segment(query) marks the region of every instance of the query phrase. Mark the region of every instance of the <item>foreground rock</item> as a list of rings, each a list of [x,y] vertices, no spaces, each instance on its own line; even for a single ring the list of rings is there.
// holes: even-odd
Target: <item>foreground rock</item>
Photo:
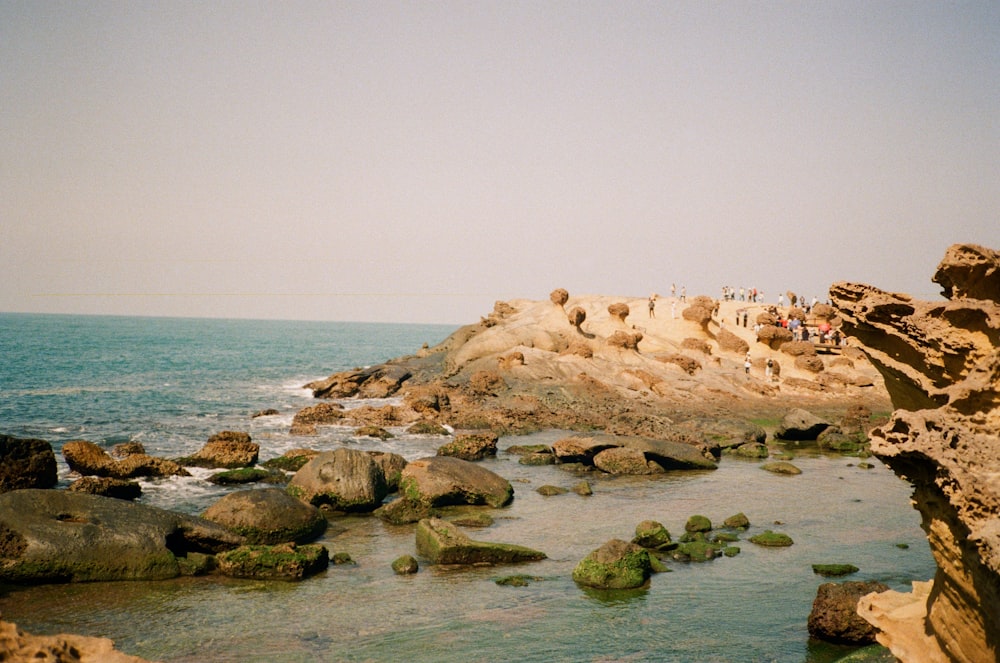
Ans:
[[[27,489],[0,494],[0,580],[15,583],[28,583],[163,579],[177,577],[181,572],[178,559],[190,553],[214,553],[243,544],[243,538],[214,523],[202,519],[111,498],[66,491]]]
[[[483,564],[493,565],[535,561],[547,558],[545,553],[518,545],[473,541],[453,524],[437,518],[420,520],[416,529],[416,548],[418,553],[434,564],[478,565]]]
[[[889,588],[882,583],[874,581],[863,582],[825,583],[819,586],[808,620],[808,631],[812,637],[834,643],[854,645],[874,644],[877,630],[857,613],[859,598],[869,593],[885,591]]]
[[[56,460],[51,446],[47,441],[36,439],[22,439],[0,434],[0,493],[25,488],[51,488],[57,484]]]
[[[45,662],[70,663],[149,663],[144,659],[129,655],[115,649],[114,643],[111,639],[63,634],[51,636],[27,634],[11,622],[0,621],[0,660],[11,663]]]
[[[1000,528],[1000,482],[1000,436],[1000,291],[996,287],[1000,265],[1000,253],[981,247],[964,245],[950,247],[933,280],[942,285],[948,302],[925,302],[865,285],[840,283],[831,287],[831,298],[844,322],[845,330],[864,344],[865,350],[882,373],[896,410],[888,423],[871,432],[871,449],[876,456],[914,485],[914,501],[938,568],[926,601],[914,597],[914,605],[926,605],[926,614],[915,610],[911,619],[900,619],[894,609],[899,596],[869,597],[864,615],[883,631],[878,640],[902,657],[907,643],[924,642],[920,660],[991,661],[1000,656]]]
[[[328,520],[319,509],[292,497],[280,489],[271,488],[256,490],[243,490],[228,494],[209,507],[203,514],[203,518],[216,523],[244,537],[248,544],[277,544],[287,542],[304,543],[314,540],[326,530]]]

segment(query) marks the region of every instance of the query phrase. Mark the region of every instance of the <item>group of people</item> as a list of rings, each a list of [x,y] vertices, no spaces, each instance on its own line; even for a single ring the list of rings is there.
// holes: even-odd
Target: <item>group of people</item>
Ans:
[[[722,297],[723,301],[738,301],[763,302],[764,293],[756,288],[746,288],[742,286],[737,290],[730,286],[722,286]]]
[[[677,315],[676,305],[678,300],[677,295],[677,289],[675,284],[671,284],[671,319],[676,319]],[[648,302],[648,318],[656,318],[655,313],[656,303],[659,295],[655,293],[650,295]],[[680,291],[680,302],[686,302],[686,287],[682,285]]]

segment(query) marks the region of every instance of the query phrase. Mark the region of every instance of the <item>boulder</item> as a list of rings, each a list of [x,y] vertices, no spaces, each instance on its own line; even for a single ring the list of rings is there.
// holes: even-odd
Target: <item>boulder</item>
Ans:
[[[686,337],[681,344],[682,349],[697,351],[707,355],[711,355],[712,349],[708,342],[703,339],[699,339],[691,337]]]
[[[841,644],[860,645],[874,643],[877,630],[860,616],[857,611],[859,599],[864,595],[889,589],[885,584],[875,581],[852,581],[841,583],[825,583],[820,585],[809,616],[807,625],[810,636],[822,640]]]
[[[612,319],[615,319],[624,324],[626,319],[630,312],[630,310],[627,304],[618,302],[620,303],[614,303],[608,306],[608,312]]]
[[[613,447],[602,451],[595,455],[593,459],[594,466],[603,471],[615,475],[644,475],[665,473],[664,469],[652,460],[648,460],[641,450],[622,447]]]
[[[691,443],[689,436],[679,433],[668,439],[657,439],[634,436],[613,436],[620,446],[642,452],[648,460],[653,461],[661,467],[668,470],[679,469],[714,469],[718,466],[707,445],[695,442]]]
[[[403,469],[400,484],[400,491],[406,498],[428,506],[441,506],[465,504],[503,507],[513,500],[513,488],[507,480],[475,463],[447,456],[435,456],[412,461]]]
[[[789,547],[795,543],[790,536],[784,533],[766,530],[749,538],[751,542],[764,547]]]
[[[818,373],[823,371],[825,367],[822,358],[815,354],[813,355],[803,355],[795,357],[795,367],[799,369],[814,373]]]
[[[244,538],[206,520],[131,502],[78,492],[34,489],[26,489],[0,494],[0,581],[15,583],[31,583],[126,580],[148,580],[172,578],[180,574],[178,559],[190,553],[208,552],[215,553],[243,544]]]
[[[708,307],[696,304],[693,304],[685,308],[682,312],[682,317],[687,320],[695,323],[705,328],[712,318],[712,307]]]
[[[635,535],[631,542],[646,549],[665,549],[673,545],[670,533],[665,526],[656,521],[650,520],[639,522],[635,529]]]
[[[437,518],[430,518],[419,521],[416,530],[416,551],[432,563],[469,565],[474,564],[508,564],[546,559],[545,553],[518,545],[473,541],[453,524]]]
[[[341,423],[345,416],[345,410],[341,404],[333,402],[324,402],[316,405],[304,408],[296,413],[292,420],[291,430],[292,434],[300,435],[315,434],[317,425],[328,425]]]
[[[747,516],[744,513],[740,512],[725,519],[723,523],[724,527],[736,529],[745,529],[750,526],[750,522]]]
[[[821,432],[831,425],[831,423],[803,409],[795,409],[786,414],[775,431],[775,437],[779,439],[798,441],[805,440],[815,440]]]
[[[206,468],[219,468],[232,469],[251,466],[257,463],[259,452],[259,445],[251,441],[251,437],[248,433],[235,431],[223,431],[210,437],[205,445],[193,455],[178,460],[182,465]]]
[[[274,484],[285,484],[288,480],[288,475],[281,471],[274,469],[267,469],[255,467],[243,467],[214,473],[205,480],[210,483],[225,486],[243,485],[260,482]]]
[[[359,512],[372,511],[378,507],[389,492],[385,477],[379,464],[367,452],[346,448],[320,453],[300,469],[293,477],[288,487],[289,494],[307,503],[337,511]]]
[[[690,533],[706,533],[712,531],[712,525],[711,521],[708,517],[701,515],[691,515],[685,523],[685,532]]]
[[[313,544],[298,546],[292,542],[276,545],[245,545],[219,554],[216,558],[219,573],[230,577],[275,580],[299,580],[324,570],[329,566],[330,558],[327,548],[323,545]]]
[[[1000,303],[1000,252],[979,245],[957,244],[948,248],[932,279],[936,283],[942,286],[942,293],[948,300],[963,298],[981,299]]]
[[[320,452],[309,449],[293,449],[286,452],[281,456],[269,459],[262,463],[263,467],[270,469],[275,469],[293,473],[302,468],[305,464]]]
[[[62,454],[71,470],[85,476],[94,476],[124,479],[143,477],[190,476],[188,472],[179,464],[173,461],[142,454],[134,454],[117,461],[96,444],[88,441],[77,440],[66,442],[62,448]]]
[[[780,349],[785,343],[792,342],[794,338],[792,332],[785,328],[770,324],[761,326],[757,333],[757,341],[766,345],[775,350]]]
[[[550,300],[556,305],[562,307],[568,302],[569,296],[568,291],[562,288],[557,288],[550,293]]]
[[[794,341],[794,340],[782,344],[780,350],[785,353],[794,357],[803,356],[813,356],[817,353],[815,345],[809,341]]]
[[[786,475],[797,475],[802,474],[802,470],[790,462],[784,461],[775,461],[773,462],[765,463],[760,466],[761,469],[775,474]]]
[[[456,432],[452,441],[438,448],[437,455],[454,457],[469,461],[477,461],[497,454],[497,444],[499,437],[495,432],[487,431],[476,431]]]
[[[385,522],[394,525],[403,525],[417,522],[432,515],[433,510],[429,505],[422,502],[404,497],[400,497],[376,509],[374,515]]]
[[[399,557],[392,562],[391,567],[396,575],[410,575],[418,572],[419,568],[418,562],[412,555],[404,555]]]
[[[243,490],[227,494],[212,505],[201,515],[204,519],[214,522],[244,537],[248,544],[265,544],[270,545],[288,542],[304,543],[314,540],[326,530],[327,520],[319,509],[292,497],[279,488]]]
[[[136,500],[142,495],[141,487],[139,482],[107,477],[99,477],[87,476],[74,481],[67,490],[126,500]]]
[[[0,434],[0,493],[24,488],[53,488],[57,482],[57,475],[55,455],[50,444],[45,440],[18,438]]]
[[[643,339],[643,333],[636,331],[627,331],[617,330],[610,335],[607,339],[607,344],[611,347],[627,350],[638,350],[638,343]]]
[[[601,451],[619,446],[613,436],[599,435],[589,436],[575,435],[557,440],[552,446],[552,452],[558,461],[562,463],[583,463],[593,465],[593,458]]]
[[[577,564],[572,575],[574,581],[581,585],[601,589],[631,589],[641,587],[646,584],[652,572],[652,567],[648,551],[639,545],[618,539],[612,539],[591,553]]]
[[[570,311],[568,315],[568,320],[569,324],[579,329],[582,324],[586,319],[586,313],[584,309],[578,306],[574,306]]]
[[[702,369],[702,364],[698,360],[679,353],[672,353],[667,355],[657,357],[657,360],[666,363],[670,363],[676,365],[689,375],[694,375],[697,371]]]

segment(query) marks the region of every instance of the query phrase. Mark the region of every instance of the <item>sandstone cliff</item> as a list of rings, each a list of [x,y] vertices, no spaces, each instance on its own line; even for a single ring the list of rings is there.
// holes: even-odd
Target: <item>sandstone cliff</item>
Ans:
[[[1000,479],[1000,263],[1000,254],[984,247],[959,245],[949,248],[932,280],[941,285],[947,301],[925,302],[865,285],[838,283],[831,288],[831,297],[842,318],[845,331],[863,344],[865,351],[882,374],[896,410],[888,423],[872,433],[872,451],[897,473],[913,483],[915,507],[919,510],[939,569],[930,588],[916,583],[912,596],[891,592],[867,597],[858,611],[883,631],[878,638],[903,661],[995,661],[1000,653]]]

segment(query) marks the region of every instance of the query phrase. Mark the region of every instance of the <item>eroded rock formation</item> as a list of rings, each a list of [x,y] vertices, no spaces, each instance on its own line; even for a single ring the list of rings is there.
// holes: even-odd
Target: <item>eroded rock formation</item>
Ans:
[[[914,503],[920,512],[938,568],[929,593],[914,596],[902,618],[898,593],[870,595],[861,602],[859,612],[882,630],[878,638],[904,660],[918,660],[995,661],[1000,654],[1000,522],[1000,292],[1000,253],[982,247],[960,245],[949,248],[933,279],[943,286],[947,301],[927,302],[860,284],[840,283],[831,287],[831,297],[847,333],[865,344],[865,351],[882,374],[896,410],[888,423],[872,433],[872,451],[896,472],[914,484]]]

